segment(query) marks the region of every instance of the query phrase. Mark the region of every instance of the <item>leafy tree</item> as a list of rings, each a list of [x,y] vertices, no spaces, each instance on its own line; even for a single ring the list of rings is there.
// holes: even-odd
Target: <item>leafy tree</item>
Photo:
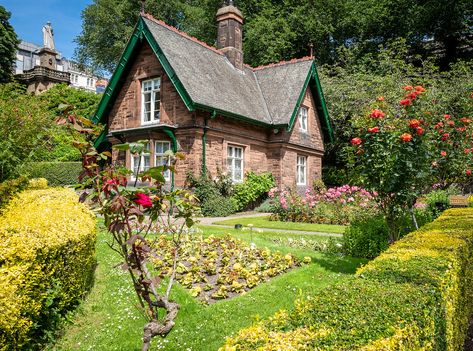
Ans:
[[[26,94],[23,88],[15,84],[6,84],[0,85],[0,134],[2,138],[0,145],[0,182],[18,175],[20,171],[20,166],[33,158],[38,151],[44,146],[45,142],[49,137],[53,122],[47,109],[45,103],[36,97]]]
[[[0,5],[0,82],[6,82],[10,80],[12,75],[12,65],[15,59],[17,47],[20,42],[13,28],[8,21],[11,15],[4,7]]]

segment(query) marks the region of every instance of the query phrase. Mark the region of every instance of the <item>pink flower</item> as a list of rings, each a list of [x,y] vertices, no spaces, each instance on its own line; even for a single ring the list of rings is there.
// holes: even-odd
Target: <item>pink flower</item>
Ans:
[[[135,198],[133,201],[137,204],[142,206],[145,208],[153,207],[152,206],[152,202],[151,198],[147,195],[143,193],[137,193],[135,194]]]

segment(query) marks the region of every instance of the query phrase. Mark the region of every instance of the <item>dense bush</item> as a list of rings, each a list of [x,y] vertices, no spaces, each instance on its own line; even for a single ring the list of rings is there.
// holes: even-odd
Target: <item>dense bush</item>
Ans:
[[[233,197],[235,200],[238,210],[240,211],[253,208],[262,202],[267,194],[269,190],[275,186],[274,179],[272,173],[263,173],[259,175],[252,172],[247,172],[243,183],[237,184],[234,187]]]
[[[356,276],[309,297],[298,300],[292,312],[281,311],[271,318],[239,332],[237,336],[228,339],[221,351],[278,350],[316,350],[362,350],[367,351],[388,350],[444,350],[453,351],[462,349],[468,327],[468,319],[473,311],[472,299],[473,293],[473,209],[452,209],[447,211],[435,221],[408,235],[390,247],[387,251],[358,271]]]
[[[218,217],[223,216],[228,216],[236,211],[236,206],[234,202],[230,197],[233,190],[231,180],[229,182],[229,177],[222,175],[222,174],[213,181],[208,174],[208,173],[197,178],[191,173],[187,173],[187,186],[192,189],[195,195],[200,200],[201,211],[203,216],[214,216]]]
[[[28,174],[32,178],[46,178],[50,186],[59,186],[72,185],[78,183],[78,178],[82,170],[81,162],[30,162],[25,165],[23,169],[24,173]]]
[[[23,176],[17,178],[5,181],[0,184],[0,209],[8,203],[15,194],[27,187],[28,183],[28,179]]]
[[[46,341],[58,324],[62,316],[76,305],[92,285],[95,262],[95,222],[91,213],[85,206],[79,203],[76,195],[72,190],[47,188],[42,190],[27,190],[21,193],[6,206],[0,218],[0,309],[2,316],[0,320],[0,350],[22,350],[39,348],[39,344]]]

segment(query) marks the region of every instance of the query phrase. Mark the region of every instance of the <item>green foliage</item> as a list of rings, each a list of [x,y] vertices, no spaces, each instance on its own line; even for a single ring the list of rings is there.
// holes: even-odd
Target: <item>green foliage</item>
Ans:
[[[26,162],[32,159],[37,152],[45,145],[46,141],[49,137],[53,122],[48,113],[45,104],[33,96],[27,95],[23,88],[15,84],[4,84],[0,86],[0,134],[2,138],[0,145],[0,182],[19,175],[19,167]]]
[[[253,208],[261,202],[263,198],[267,194],[269,190],[275,186],[274,179],[272,173],[263,173],[258,175],[253,172],[247,172],[243,183],[237,184],[234,187],[233,198],[237,205],[237,210],[241,211],[249,208]]]
[[[268,198],[262,202],[259,206],[255,208],[255,211],[265,213],[271,213],[275,211],[278,206],[277,200],[272,198]]]
[[[11,199],[15,194],[21,191],[28,186],[28,178],[23,176],[17,178],[4,181],[4,182],[0,183],[0,209],[6,205]]]
[[[429,211],[436,217],[444,210],[448,208],[450,204],[448,193],[446,190],[434,190],[424,196],[424,200],[426,204]]]
[[[40,349],[42,343],[50,340],[62,317],[75,306],[90,288],[93,282],[93,274],[95,266],[95,221],[91,212],[83,205],[79,203],[77,195],[71,190],[50,188],[42,190],[27,190],[21,193],[7,205],[0,218],[0,255],[2,262],[0,269],[0,308],[2,315],[0,322],[0,350],[13,350]]]
[[[195,177],[193,173],[189,172],[187,175],[187,186],[192,189],[195,195],[200,200],[201,211],[202,215],[210,217],[214,216],[218,217],[223,216],[227,216],[237,211],[236,202],[230,197],[233,192],[233,185],[230,178],[220,173],[218,177],[214,180],[211,179],[209,174],[198,176],[200,177]]]
[[[78,183],[78,178],[82,171],[82,166],[81,162],[29,162],[23,167],[22,172],[26,174],[31,178],[46,178],[50,186],[59,186],[74,185]]]
[[[242,330],[236,336],[229,338],[221,351],[238,350],[245,351],[260,349],[274,350],[285,349],[362,350],[366,351],[387,350],[458,350],[462,349],[468,327],[468,321],[472,311],[473,281],[473,209],[447,211],[434,222],[400,240],[377,258],[358,270],[357,275],[349,280],[297,301],[292,312],[282,310],[269,319]]]
[[[20,42],[13,28],[9,22],[10,17],[11,13],[7,11],[4,7],[0,5],[0,83],[7,82],[11,80],[12,74],[12,65],[15,60],[17,47]]]
[[[352,222],[350,226],[345,231],[343,238],[343,244],[345,253],[351,256],[371,259],[378,256],[382,252],[388,248],[389,244],[389,239],[388,228],[385,220],[382,214],[374,217],[359,220]]]

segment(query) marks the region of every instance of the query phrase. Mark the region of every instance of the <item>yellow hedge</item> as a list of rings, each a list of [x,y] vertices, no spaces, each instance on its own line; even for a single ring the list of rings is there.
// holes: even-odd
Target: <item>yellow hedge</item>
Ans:
[[[453,351],[462,349],[468,327],[468,319],[473,312],[473,209],[452,209],[447,211],[435,221],[408,235],[358,271],[356,275],[340,284],[333,286],[310,298],[296,301],[295,309],[291,312],[281,311],[272,318],[241,331],[235,336],[228,339],[221,351],[326,350],[392,351],[397,350],[443,350]]]
[[[61,316],[76,305],[92,285],[95,262],[95,221],[93,215],[84,205],[79,203],[77,195],[70,189],[49,188],[38,190],[27,190],[21,193],[4,208],[0,221],[0,351],[29,349],[46,339],[47,332],[55,328]]]

